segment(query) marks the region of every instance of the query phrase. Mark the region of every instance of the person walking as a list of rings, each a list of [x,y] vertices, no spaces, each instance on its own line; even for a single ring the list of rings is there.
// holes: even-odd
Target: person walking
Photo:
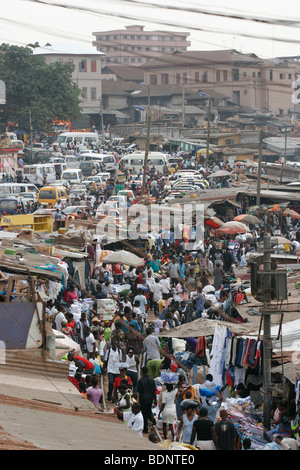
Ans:
[[[237,450],[237,432],[233,423],[228,420],[228,413],[225,409],[221,409],[220,414],[221,420],[216,423],[214,427],[215,427],[215,431],[216,435],[215,440],[216,450]]]
[[[202,450],[215,450],[216,446],[216,435],[213,421],[208,418],[208,412],[207,408],[203,407],[199,409],[199,415],[198,419],[193,422],[193,427],[189,444],[194,445]]]
[[[192,443],[191,437],[193,428],[193,425],[198,418],[198,417],[195,411],[195,406],[191,404],[191,405],[186,408],[186,413],[183,414],[180,418],[177,430],[177,434],[176,441],[178,442],[182,442],[182,443],[194,445],[195,437]]]
[[[167,428],[168,426],[172,436],[174,442],[174,424],[176,420],[176,414],[174,402],[177,394],[177,388],[173,388],[173,384],[166,383],[166,391],[162,393],[162,404],[159,412],[158,417],[162,416],[163,431],[164,439],[167,440]]]
[[[148,368],[144,366],[141,370],[142,376],[138,381],[137,387],[138,397],[138,401],[141,406],[141,410],[144,420],[144,427],[143,432],[148,434],[148,420],[150,420],[154,426],[156,422],[153,415],[152,410],[152,403],[155,407],[157,405],[156,388],[156,384],[154,379],[148,375]]]

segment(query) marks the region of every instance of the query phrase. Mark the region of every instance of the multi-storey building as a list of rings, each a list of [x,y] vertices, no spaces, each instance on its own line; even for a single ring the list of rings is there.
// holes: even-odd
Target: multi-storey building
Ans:
[[[52,63],[58,61],[62,63],[71,62],[75,67],[72,75],[72,79],[82,91],[83,95],[81,105],[83,110],[83,114],[99,114],[100,106],[100,102],[102,97],[101,76],[102,59],[103,53],[91,47],[86,47],[80,44],[70,43],[47,44],[42,47],[36,48],[32,51],[34,55],[40,55],[44,57],[47,63]]]
[[[184,32],[156,31],[145,31],[143,25],[132,25],[130,26],[125,26],[125,29],[96,32],[92,33],[95,38],[93,45],[101,52],[105,53],[103,60],[103,64],[117,64],[134,65],[138,66],[148,62],[153,58],[167,53],[171,53],[177,50],[184,53],[191,44],[187,39],[190,33]]]
[[[235,50],[219,50],[217,51],[193,51],[181,52],[177,51],[172,54],[162,55],[143,65],[144,75],[144,82],[151,85],[168,84],[186,85],[191,89],[200,90],[205,87],[207,95],[213,89],[227,96],[234,104],[251,108],[257,110],[269,110],[275,115],[286,114],[291,106],[293,90],[292,85],[300,69],[300,64],[291,63],[286,61],[276,63],[270,60],[264,60],[253,54],[242,54]]]

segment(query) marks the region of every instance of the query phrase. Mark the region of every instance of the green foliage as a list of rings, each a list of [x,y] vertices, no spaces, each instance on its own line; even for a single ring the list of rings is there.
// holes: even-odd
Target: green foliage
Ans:
[[[14,45],[2,44],[0,48],[0,79],[6,83],[6,103],[1,114],[1,121],[6,122],[10,121],[18,124],[19,128],[29,132],[30,128],[29,115],[31,111],[32,130],[46,132],[50,130],[53,120],[57,119],[64,120],[75,120],[81,117],[80,99],[81,91],[72,80],[73,64],[69,63],[62,64],[58,62],[47,64],[43,57],[36,55],[32,55],[32,49],[35,45],[24,47]]]

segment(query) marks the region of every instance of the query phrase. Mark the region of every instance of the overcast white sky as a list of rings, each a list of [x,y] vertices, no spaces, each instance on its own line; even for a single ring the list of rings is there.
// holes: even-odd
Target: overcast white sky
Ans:
[[[190,32],[191,49],[195,50],[236,49],[242,52],[253,52],[263,58],[287,55],[300,55],[300,11],[294,0],[279,1],[261,0],[201,0],[148,0],[84,0],[1,0],[0,27],[0,43],[24,45],[38,41],[42,45],[55,42],[80,42],[86,45],[91,45],[94,38],[92,32],[123,28],[128,24],[143,24],[147,30],[174,30]],[[196,9],[212,13],[231,14],[249,18],[268,19],[276,24],[270,24],[196,13]],[[289,26],[279,25],[277,20],[288,20]],[[179,8],[178,12],[170,9],[171,6]],[[69,8],[63,8],[57,5],[62,5]],[[79,9],[74,12],[73,7]]]

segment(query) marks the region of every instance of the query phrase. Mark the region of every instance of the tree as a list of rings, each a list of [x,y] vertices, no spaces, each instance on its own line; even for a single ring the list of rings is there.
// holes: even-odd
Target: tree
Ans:
[[[6,83],[6,104],[1,115],[2,122],[13,122],[26,132],[30,132],[30,124],[29,113],[31,112],[32,131],[50,132],[53,120],[57,119],[64,120],[75,120],[81,117],[80,99],[81,91],[71,78],[75,66],[71,63],[65,63],[55,62],[48,65],[43,57],[33,54],[30,46],[22,47],[14,45],[2,44],[0,48],[0,79]]]

